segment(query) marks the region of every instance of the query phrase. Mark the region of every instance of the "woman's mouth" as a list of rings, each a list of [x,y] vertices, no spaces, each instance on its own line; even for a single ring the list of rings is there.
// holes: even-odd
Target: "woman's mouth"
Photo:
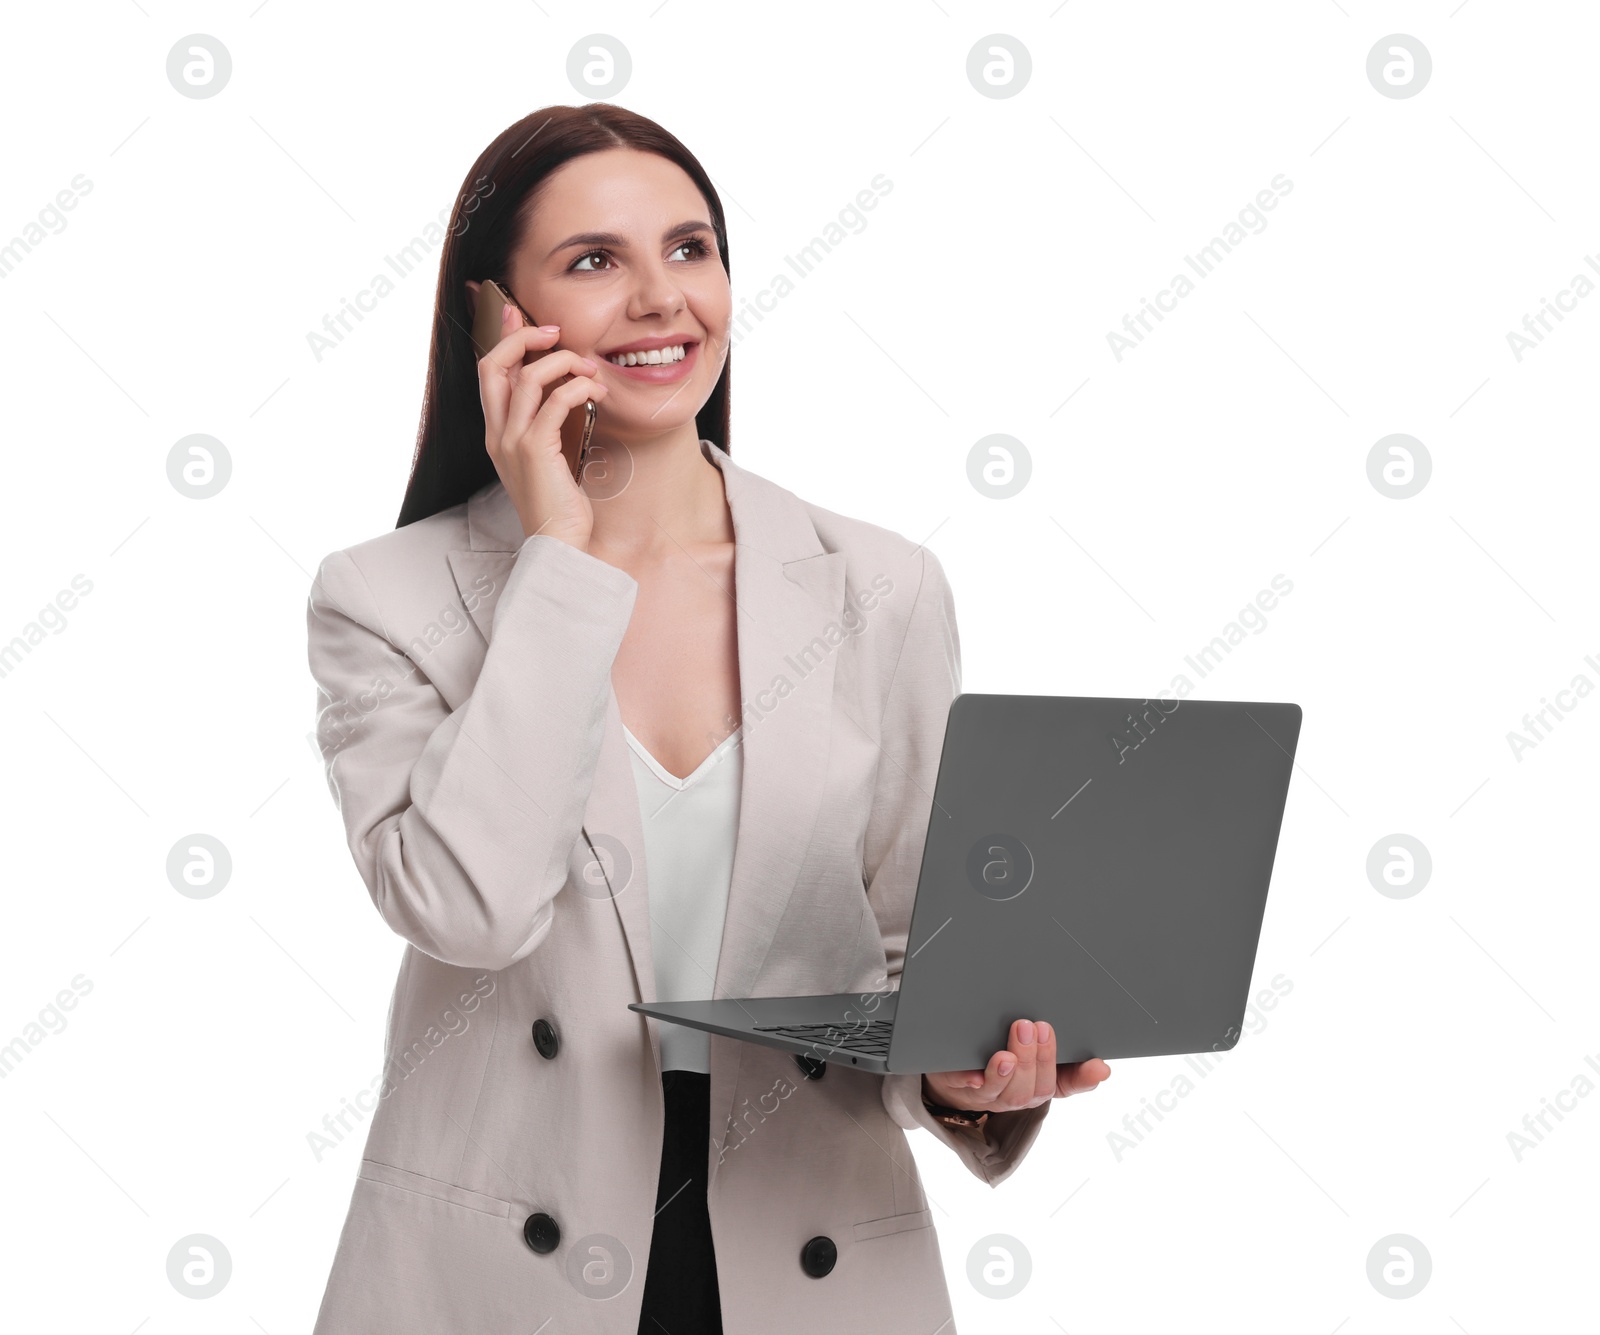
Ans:
[[[669,383],[687,376],[696,363],[699,343],[694,340],[647,351],[612,354],[603,358],[607,366],[630,379],[653,383]]]

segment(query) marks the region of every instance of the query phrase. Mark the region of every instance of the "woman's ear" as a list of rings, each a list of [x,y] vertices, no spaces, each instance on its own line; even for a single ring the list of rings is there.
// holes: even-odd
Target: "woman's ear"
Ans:
[[[469,312],[475,319],[477,307],[477,300],[481,285],[477,280],[464,280],[468,295]]]

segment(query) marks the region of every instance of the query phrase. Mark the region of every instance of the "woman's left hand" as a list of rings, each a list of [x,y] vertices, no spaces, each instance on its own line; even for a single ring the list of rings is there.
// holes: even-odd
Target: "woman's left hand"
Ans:
[[[1051,1099],[1094,1090],[1110,1073],[1110,1067],[1099,1057],[1076,1063],[1056,1064],[1054,1031],[1047,1024],[1018,1019],[1011,1027],[1008,1048],[993,1054],[985,1069],[923,1074],[924,1097],[931,1102],[968,1111],[1004,1112],[1035,1107]]]

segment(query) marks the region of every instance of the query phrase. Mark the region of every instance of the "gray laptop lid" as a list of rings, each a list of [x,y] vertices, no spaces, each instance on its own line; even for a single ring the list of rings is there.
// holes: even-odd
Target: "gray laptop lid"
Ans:
[[[1046,1020],[1056,1031],[1058,1061],[1227,1050],[1240,1034],[1301,720],[1301,708],[1291,703],[964,694],[951,706],[897,1004],[890,1064],[895,1071],[981,1068],[1005,1043],[1012,1018]]]

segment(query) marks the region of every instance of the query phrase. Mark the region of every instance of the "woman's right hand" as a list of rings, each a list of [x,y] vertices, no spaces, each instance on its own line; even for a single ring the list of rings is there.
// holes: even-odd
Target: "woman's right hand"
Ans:
[[[528,326],[510,303],[502,311],[501,341],[478,363],[480,393],[486,425],[486,448],[522,522],[525,537],[541,534],[555,537],[586,551],[593,527],[592,503],[574,480],[572,466],[564,456],[561,429],[567,415],[590,399],[601,403],[609,388],[595,379],[597,364],[565,348],[523,364],[527,354],[551,348],[558,337],[559,329]],[[569,375],[573,378],[551,390],[551,383]]]

